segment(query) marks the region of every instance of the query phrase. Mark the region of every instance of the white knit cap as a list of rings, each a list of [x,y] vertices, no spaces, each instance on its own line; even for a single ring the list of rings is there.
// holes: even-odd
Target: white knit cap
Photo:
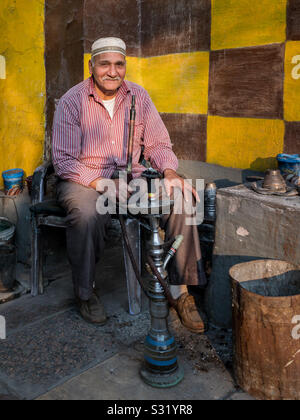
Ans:
[[[94,57],[99,54],[109,52],[113,52],[120,53],[126,56],[126,45],[124,41],[119,38],[112,37],[109,37],[105,38],[101,38],[97,40],[93,43],[91,51],[92,57]]]

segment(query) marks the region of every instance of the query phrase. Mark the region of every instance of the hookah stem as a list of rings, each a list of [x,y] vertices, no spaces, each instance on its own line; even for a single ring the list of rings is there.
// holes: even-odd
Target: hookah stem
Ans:
[[[135,129],[136,110],[135,107],[135,95],[132,95],[132,100],[130,112],[130,122],[129,133],[128,148],[127,169],[127,174],[130,176],[132,172],[132,164],[133,148],[133,144]]]
[[[132,265],[134,271],[137,279],[142,289],[146,296],[150,298],[147,290],[144,284],[140,274],[131,248],[126,230],[125,224],[123,215],[118,215],[122,231],[126,246]],[[172,297],[167,284],[162,278],[156,267],[152,258],[148,254],[148,262],[153,273],[157,278],[163,289],[166,297],[170,305],[176,309],[177,309],[177,301]]]
[[[125,242],[125,243],[132,265],[134,271],[137,279],[144,293],[149,297],[149,294],[145,287],[142,279],[139,273],[139,269],[136,262],[131,248],[126,230],[125,224],[123,216],[119,214],[118,216],[119,218],[122,231]]]
[[[153,260],[149,254],[147,257],[148,262],[153,273],[157,278],[164,291],[166,297],[171,307],[174,307],[176,310],[177,308],[177,302],[172,296],[169,289],[168,285],[165,281],[161,276]]]

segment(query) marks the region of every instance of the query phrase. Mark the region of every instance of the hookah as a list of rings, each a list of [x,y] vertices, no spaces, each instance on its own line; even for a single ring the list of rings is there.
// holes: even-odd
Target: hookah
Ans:
[[[144,344],[144,362],[140,370],[140,374],[145,383],[154,387],[165,388],[177,385],[184,377],[183,369],[178,365],[177,354],[177,347],[174,338],[170,332],[168,326],[169,305],[176,308],[177,302],[173,298],[169,290],[167,266],[169,262],[175,255],[183,240],[182,234],[176,237],[167,253],[165,251],[167,245],[159,235],[160,220],[163,214],[167,214],[174,204],[172,200],[161,200],[155,190],[155,181],[163,176],[151,167],[142,173],[142,177],[147,181],[148,193],[148,200],[145,208],[139,207],[140,213],[148,224],[140,223],[150,231],[150,236],[147,242],[147,262],[146,267],[148,274],[146,280],[142,279],[130,246],[127,234],[123,215],[119,214],[121,228],[134,271],[142,289],[150,301],[151,327]],[[133,95],[130,116],[130,126],[128,147],[127,176],[128,183],[132,178],[132,157],[135,115],[135,99]],[[130,214],[130,205],[128,209]]]
[[[149,299],[150,303],[151,328],[145,340],[144,347],[144,362],[140,372],[142,379],[149,385],[154,387],[165,388],[175,386],[182,380],[184,375],[183,370],[178,364],[177,355],[177,350],[175,340],[168,328],[169,305],[176,308],[176,302],[173,298],[169,290],[167,266],[170,260],[176,253],[181,244],[183,239],[183,235],[178,235],[173,242],[171,247],[167,253],[165,251],[165,243],[159,234],[160,220],[166,209],[167,204],[162,202],[158,204],[152,189],[148,190],[148,214],[143,214],[143,216],[148,222],[148,226],[143,224],[150,232],[150,236],[147,242],[147,262],[146,267],[148,274],[145,282],[139,274],[138,269],[132,254],[126,232],[123,216],[119,214],[122,230],[136,276],[144,292]],[[156,178],[160,178],[160,174],[152,169],[148,170],[141,175],[150,181]],[[153,185],[153,183],[148,182],[148,185]],[[151,214],[153,209],[155,214]]]
[[[149,169],[141,175],[148,180],[148,192],[149,196],[148,201],[149,208],[154,208],[160,211],[155,214],[148,214],[147,217],[151,230],[150,238],[147,244],[147,259],[148,263],[147,270],[150,275],[148,282],[148,296],[150,300],[151,329],[145,340],[144,365],[141,370],[141,375],[144,381],[150,385],[158,387],[169,387],[178,384],[183,378],[183,370],[179,367],[177,359],[175,339],[168,330],[168,322],[169,308],[168,301],[171,306],[176,306],[176,302],[172,297],[169,291],[167,265],[182,243],[183,235],[178,235],[164,258],[164,242],[159,234],[160,219],[161,215],[165,213],[163,200],[158,207],[156,203],[157,199],[153,190],[155,178],[160,178],[160,174],[153,170]]]

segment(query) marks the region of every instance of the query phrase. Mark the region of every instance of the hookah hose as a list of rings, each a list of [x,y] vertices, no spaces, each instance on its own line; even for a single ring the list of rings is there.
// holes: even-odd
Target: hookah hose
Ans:
[[[149,254],[147,257],[147,258],[149,265],[153,273],[157,278],[164,291],[166,297],[168,301],[170,306],[175,308],[176,310],[177,308],[177,302],[172,296],[170,292],[168,284],[163,280],[153,260]]]
[[[123,215],[118,214],[122,231],[126,247],[137,279],[144,293],[149,297],[149,294],[140,275],[138,267],[136,262],[131,248],[126,230],[125,224]],[[164,291],[164,292],[169,304],[176,309],[177,307],[177,302],[172,296],[170,292],[167,284],[158,271],[151,256],[148,255],[147,259],[150,267],[153,273],[157,278]]]

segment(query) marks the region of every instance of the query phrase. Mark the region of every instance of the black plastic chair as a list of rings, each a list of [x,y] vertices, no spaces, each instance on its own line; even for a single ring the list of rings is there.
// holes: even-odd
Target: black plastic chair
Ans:
[[[32,241],[31,250],[32,254],[31,277],[31,295],[36,296],[44,293],[43,258],[43,247],[42,226],[65,228],[67,227],[65,210],[61,207],[55,199],[46,199],[47,182],[50,175],[54,173],[54,168],[51,162],[47,161],[36,169],[33,176],[32,183],[31,197],[32,203],[31,207],[32,233]],[[140,313],[141,309],[141,289],[136,277],[126,248],[123,241],[123,249],[125,264],[128,293],[129,313],[133,315]],[[141,245],[140,224],[137,219],[130,218],[126,218],[126,228],[131,247],[138,265],[141,273]]]

